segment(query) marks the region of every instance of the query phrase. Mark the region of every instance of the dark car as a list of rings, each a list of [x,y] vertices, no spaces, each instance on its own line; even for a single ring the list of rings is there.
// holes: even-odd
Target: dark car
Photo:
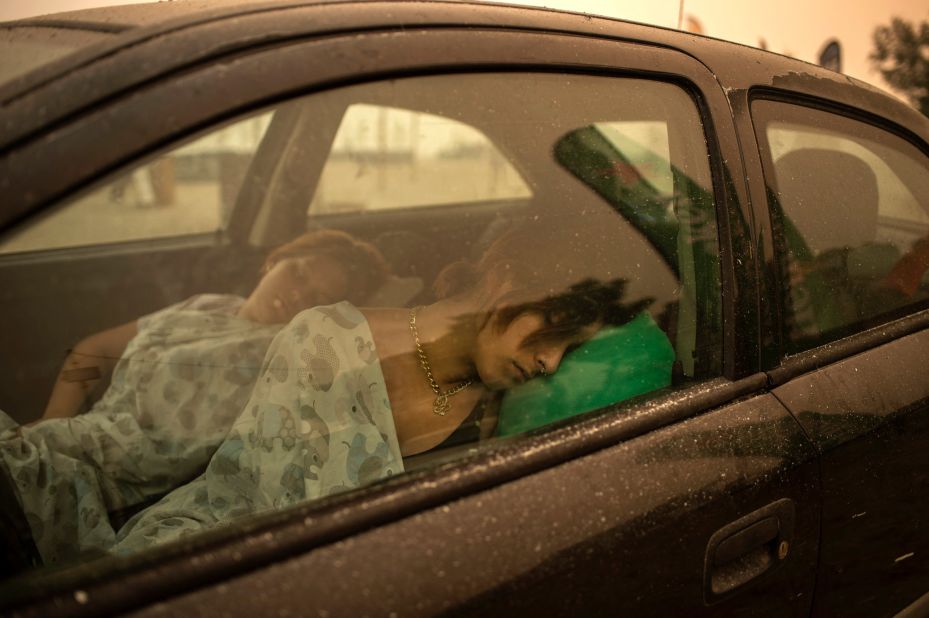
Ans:
[[[0,609],[13,615],[184,615],[409,616],[417,615],[854,616],[925,615],[929,608],[929,119],[857,80],[782,56],[677,31],[542,9],[444,2],[254,2],[193,0],[88,10],[0,24],[0,411],[3,572]],[[333,439],[285,470],[280,483],[300,492],[317,480],[319,454],[347,448],[347,474],[314,496],[218,522],[142,551],[118,551],[126,529],[199,476],[231,442],[224,432],[211,443],[199,425],[218,410],[264,418],[212,389],[217,375],[253,400],[280,368],[263,343],[213,364],[198,355],[163,362],[171,333],[151,326],[171,312],[250,294],[269,252],[309,231],[342,231],[379,254],[391,271],[359,304],[403,311],[437,301],[451,264],[478,263],[515,229],[533,230],[539,264],[578,263],[578,286],[588,269],[607,267],[636,316],[574,345],[550,367],[509,366],[517,386],[493,396],[494,417],[470,417],[451,435],[389,469],[387,455]],[[198,448],[156,474],[132,436],[172,425]],[[138,353],[138,335],[122,353],[86,352],[85,357],[117,367],[109,391],[95,366],[79,365],[82,343],[119,325],[149,336],[150,347]],[[295,333],[319,409],[332,382],[318,383],[332,357],[327,336],[296,332],[292,322],[272,332]],[[309,426],[288,416],[239,448],[272,453]],[[116,387],[134,404],[161,396],[164,419],[100,410]],[[114,458],[129,477],[158,476],[160,487],[106,494]],[[54,413],[55,391],[63,382],[84,390],[81,409]],[[353,418],[370,415],[362,387],[342,401]],[[596,240],[579,247],[558,235],[575,227]],[[118,372],[147,363],[151,371],[135,381]],[[114,428],[103,436],[86,429],[102,418]],[[371,362],[371,343],[358,338],[357,355]],[[171,439],[156,444],[155,455],[172,450]]]

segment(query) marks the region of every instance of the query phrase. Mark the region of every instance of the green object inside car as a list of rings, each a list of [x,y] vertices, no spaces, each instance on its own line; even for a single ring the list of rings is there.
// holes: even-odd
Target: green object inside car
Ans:
[[[879,284],[900,259],[900,252],[893,244],[869,242],[856,247],[837,247],[820,252],[815,258],[797,261],[799,271],[803,273],[790,288],[792,308],[792,338],[797,339],[820,337],[904,305],[908,301],[899,292]],[[805,341],[800,349],[814,344]]]
[[[670,341],[648,313],[643,312],[624,326],[604,328],[592,339],[564,357],[555,375],[537,378],[509,390],[504,396],[499,414],[497,436],[506,436],[525,432],[580,413],[599,408],[670,385],[675,353]]]

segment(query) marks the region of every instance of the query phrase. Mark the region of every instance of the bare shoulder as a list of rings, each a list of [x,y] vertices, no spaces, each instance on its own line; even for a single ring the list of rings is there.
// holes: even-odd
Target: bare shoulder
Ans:
[[[408,351],[411,346],[411,342],[408,321],[408,310],[400,308],[364,308],[360,310],[365,318],[375,341],[375,345],[381,353],[381,357],[390,356]]]

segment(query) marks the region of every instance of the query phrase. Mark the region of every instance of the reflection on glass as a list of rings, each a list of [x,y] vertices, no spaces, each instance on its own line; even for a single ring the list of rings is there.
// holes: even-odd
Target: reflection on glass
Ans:
[[[42,350],[70,349],[65,357],[47,355],[34,363],[54,382],[43,422],[21,425],[0,414],[0,488],[21,506],[13,535],[26,564],[64,565],[102,554],[130,553],[230,523],[238,518],[316,500],[470,452],[477,447],[719,371],[719,273],[714,206],[702,125],[691,98],[674,85],[631,79],[508,74],[435,76],[355,86],[287,102],[257,124],[231,124],[162,156],[174,162],[174,193],[161,199],[176,204],[189,198],[214,209],[228,202],[215,182],[191,194],[201,179],[220,177],[226,154],[249,160],[253,173],[233,198],[251,220],[236,223],[273,250],[260,265],[251,246],[218,244],[199,253],[157,254],[158,276],[183,278],[197,294],[156,312],[129,294],[118,302],[124,324],[74,342],[49,334]],[[158,169],[155,161],[98,190],[132,212],[174,208],[139,206],[159,199],[153,181],[131,179]],[[114,278],[103,267],[90,292],[56,298],[52,308],[35,306],[35,313],[81,308],[97,289],[111,289]],[[261,278],[246,299],[230,294],[259,270]],[[232,136],[234,126],[257,128],[254,134]],[[184,234],[187,223],[177,219],[174,232]],[[506,96],[517,88],[526,101]]]
[[[697,322],[705,324],[720,316],[718,249],[715,208],[712,193],[656,152],[668,152],[667,133],[653,123],[600,123],[565,134],[555,145],[555,156],[558,162],[600,195],[656,249],[682,285],[675,300],[666,305],[663,320],[664,330],[677,330],[676,346],[683,375],[695,376],[695,360],[704,367],[714,364],[705,354],[714,354],[717,347],[710,342],[697,342]],[[630,136],[648,141],[648,148]],[[694,171],[703,178],[707,173],[699,168]]]
[[[531,197],[531,191],[510,163],[486,137],[472,127],[448,118],[391,107],[355,104],[348,107],[340,126],[309,209],[310,214],[323,214],[521,199]]]
[[[270,113],[241,121],[202,137],[165,155],[119,175],[116,179],[74,201],[55,209],[42,218],[0,240],[0,254],[112,243],[213,232],[224,228],[246,169],[270,121]]]
[[[854,120],[788,105],[776,110],[768,101],[756,105],[765,114],[776,113],[798,121],[769,121],[764,132],[771,158],[770,200],[775,206],[777,229],[786,249],[784,269],[784,296],[790,312],[789,334],[795,348],[802,349],[839,337],[895,310],[929,297],[929,202],[925,201],[929,186],[921,154],[903,140]]]

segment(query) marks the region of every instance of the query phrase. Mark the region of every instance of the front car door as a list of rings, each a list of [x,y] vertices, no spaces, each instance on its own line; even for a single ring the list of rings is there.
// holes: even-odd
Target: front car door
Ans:
[[[271,162],[251,237],[274,243],[295,223],[336,227],[360,235],[392,230],[440,241],[459,233],[460,248],[439,242],[436,252],[414,245],[398,258],[416,278],[440,259],[471,258],[496,237],[497,220],[586,223],[620,239],[592,260],[605,260],[630,281],[630,295],[655,298],[645,322],[660,341],[633,365],[631,351],[615,352],[605,360],[606,383],[584,387],[575,398],[554,389],[507,395],[496,437],[478,444],[465,443],[406,464],[409,473],[363,489],[241,522],[142,554],[71,566],[56,576],[27,579],[8,598],[26,613],[143,609],[143,613],[281,612],[350,615],[388,611],[419,614],[536,611],[566,615],[627,611],[643,615],[737,613],[806,614],[812,598],[820,513],[815,453],[804,433],[758,373],[757,311],[740,156],[727,103],[711,72],[687,55],[647,43],[651,29],[508,8],[430,9],[419,5],[391,7],[405,28],[288,42],[166,77],[81,119],[58,137],[55,152],[62,162],[81,155],[91,134],[102,142],[123,123],[172,110],[171,123],[137,137],[134,156],[234,117],[233,122],[292,109],[307,128]],[[372,154],[338,139],[334,122],[313,128],[312,118],[343,118],[357,104],[418,115],[455,132],[460,124],[482,136],[458,138],[456,149],[412,144],[385,129]],[[398,177],[422,185],[420,174],[438,174],[451,163],[460,166],[462,192],[451,205],[440,201],[411,204],[385,194]],[[369,22],[349,6],[267,11],[252,24],[295,30],[301,25]],[[318,199],[325,166],[337,169],[347,158],[355,178],[369,173],[376,200]],[[30,143],[5,163],[25,183],[49,152]],[[612,382],[645,384],[640,390],[592,400]],[[664,378],[653,384],[640,372],[658,361]],[[570,35],[532,31],[556,26],[580,31]],[[101,153],[111,163],[131,154]],[[455,226],[449,212],[474,225]],[[497,188],[465,191],[478,183]],[[300,168],[301,156],[317,162]],[[443,29],[427,26],[441,17]]]

